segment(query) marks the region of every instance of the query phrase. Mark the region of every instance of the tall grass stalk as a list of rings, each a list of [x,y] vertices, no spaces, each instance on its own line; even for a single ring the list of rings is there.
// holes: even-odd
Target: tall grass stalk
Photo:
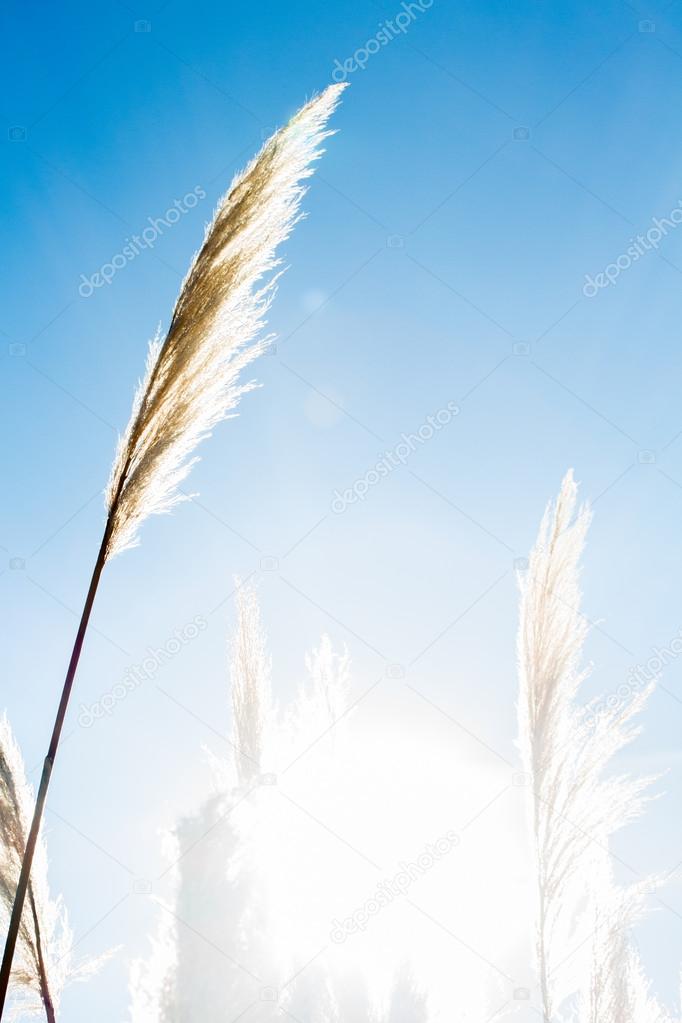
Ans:
[[[297,220],[312,162],[321,155],[321,143],[331,133],[324,129],[344,86],[335,84],[303,107],[284,127],[274,134],[222,199],[180,291],[164,341],[157,337],[150,346],[146,374],[136,393],[131,419],[119,444],[107,492],[107,519],[69,664],[45,761],[11,914],[0,974],[0,1019],[3,1013],[18,935],[48,789],[75,676],[101,575],[107,561],[115,554],[137,544],[140,525],[149,515],[167,512],[183,498],[178,489],[194,464],[193,452],[215,425],[232,413],[242,395],[254,385],[240,383],[241,372],[265,349],[270,339],[261,337],[265,315],[273,297],[277,276],[270,273],[279,265],[275,249],[286,239]]]
[[[271,661],[266,648],[266,639],[256,592],[253,587],[238,581],[236,602],[237,614],[237,628],[230,644],[230,671],[234,733],[235,765],[239,782],[245,789],[256,782],[263,769],[263,757],[271,711],[270,677]]]
[[[591,986],[594,997],[600,990],[601,1006],[622,1004],[622,990],[616,999],[604,992],[619,972],[634,976],[628,943],[621,933],[635,922],[636,893],[618,893],[607,869],[610,840],[616,831],[640,814],[650,779],[606,776],[606,770],[615,754],[639,733],[631,723],[649,697],[650,687],[598,717],[590,728],[577,698],[589,672],[580,665],[588,624],[580,609],[580,561],[591,514],[585,506],[576,510],[577,487],[569,471],[556,500],[547,507],[522,585],[518,648],[519,676],[519,746],[532,791],[530,812],[537,882],[536,954],[543,1020],[553,1022],[568,997]],[[621,907],[619,924],[607,930],[596,959],[602,963],[601,977],[588,967],[582,970],[566,952],[575,945],[577,929],[591,924],[597,915],[603,920],[616,904]],[[609,1011],[582,1017],[600,1023],[624,1023],[632,1017]]]

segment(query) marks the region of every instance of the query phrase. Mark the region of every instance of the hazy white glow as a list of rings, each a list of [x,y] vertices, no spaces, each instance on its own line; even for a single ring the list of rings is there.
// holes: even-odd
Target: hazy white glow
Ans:
[[[527,934],[529,895],[524,875],[522,790],[514,786],[512,770],[491,758],[462,761],[455,743],[434,741],[433,732],[421,733],[392,721],[389,728],[375,719],[362,728],[359,720],[338,725],[291,766],[291,722],[280,740],[277,759],[284,766],[240,806],[240,826],[248,832],[259,876],[267,891],[269,937],[283,977],[292,976],[318,954],[334,977],[364,976],[374,1000],[384,1001],[395,973],[407,962],[416,981],[428,991],[434,1009],[452,1007],[454,986],[462,1019],[468,1018],[466,1009],[491,1012],[528,981],[522,963],[529,953],[519,935]]]
[[[335,654],[327,637],[306,660],[307,678],[293,703],[278,711],[270,696],[270,668],[257,601],[247,593],[239,602],[232,680],[237,755],[216,794],[177,827],[177,878],[173,933],[159,937],[165,956],[141,969],[133,984],[133,1023],[173,1023],[191,1005],[193,1016],[210,1023],[243,1013],[247,1023],[269,1023],[287,1013],[302,1023],[402,1023],[492,1021],[500,1007],[513,1012],[531,985],[529,973],[533,902],[525,843],[525,791],[512,764],[485,742],[486,722],[468,719],[463,729],[395,678],[350,698],[348,656]]]

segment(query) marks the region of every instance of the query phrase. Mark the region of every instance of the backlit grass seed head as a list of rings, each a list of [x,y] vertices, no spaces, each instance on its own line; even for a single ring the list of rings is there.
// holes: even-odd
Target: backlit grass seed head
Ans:
[[[321,143],[332,133],[324,128],[337,103],[344,85],[333,85],[302,108],[287,125],[273,135],[243,173],[237,176],[219,206],[182,286],[164,341],[158,335],[150,345],[145,376],[136,393],[130,422],[120,442],[107,489],[107,507],[109,515],[108,557],[138,543],[139,527],[149,515],[167,512],[187,497],[178,490],[196,460],[192,455],[198,444],[210,434],[214,426],[233,412],[242,395],[255,385],[241,380],[242,371],[266,348],[272,338],[261,337],[267,311],[274,294],[279,262],[275,252],[299,219],[305,179],[312,174],[311,164],[322,154]]]

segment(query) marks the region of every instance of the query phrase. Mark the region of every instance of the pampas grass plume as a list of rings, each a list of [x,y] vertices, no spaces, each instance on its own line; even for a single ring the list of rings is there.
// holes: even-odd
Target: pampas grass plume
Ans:
[[[219,421],[231,414],[242,395],[254,385],[240,382],[241,371],[266,349],[269,339],[258,339],[275,289],[276,275],[260,286],[259,282],[279,265],[274,251],[287,237],[299,217],[300,202],[306,190],[302,183],[312,172],[311,163],[321,155],[321,143],[330,133],[324,127],[338,102],[343,85],[332,85],[305,106],[271,138],[243,173],[238,175],[217,209],[202,246],[187,275],[174,309],[170,327],[163,343],[158,337],[150,345],[146,374],[136,394],[131,419],[120,442],[107,491],[107,506],[110,522],[107,557],[137,543],[140,525],[149,515],[166,512],[185,498],[178,489],[194,464],[193,451]]]

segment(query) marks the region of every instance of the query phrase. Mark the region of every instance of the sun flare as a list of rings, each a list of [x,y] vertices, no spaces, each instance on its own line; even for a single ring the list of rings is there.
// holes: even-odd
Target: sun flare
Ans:
[[[403,722],[392,722],[390,731],[379,729],[377,720],[364,721],[360,709],[291,760],[291,720],[275,759],[278,763],[239,810],[267,896],[269,937],[283,976],[293,975],[319,957],[333,976],[366,976],[371,999],[380,1005],[386,998],[396,974],[407,965],[416,984],[429,992],[431,1001],[446,1005],[455,983],[463,1004],[489,1009],[490,990],[506,993],[522,984],[516,977],[524,915],[529,911],[523,866],[522,801],[508,769],[475,759],[465,766],[451,741],[436,748]]]

